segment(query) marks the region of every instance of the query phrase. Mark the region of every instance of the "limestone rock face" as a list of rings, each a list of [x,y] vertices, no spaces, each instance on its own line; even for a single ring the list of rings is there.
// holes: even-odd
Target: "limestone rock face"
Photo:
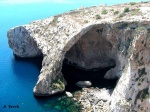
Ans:
[[[102,67],[106,67],[116,65],[116,66],[108,71],[104,77],[108,79],[119,78],[118,82],[111,96],[110,111],[115,112],[130,112],[135,111],[142,112],[144,111],[149,112],[150,110],[150,66],[150,12],[148,7],[150,7],[150,3],[141,3],[133,6],[129,4],[105,7],[94,7],[79,10],[52,17],[46,19],[33,22],[27,25],[17,27],[9,30],[8,33],[9,46],[13,49],[14,54],[21,57],[30,57],[39,56],[42,51],[43,57],[42,68],[37,82],[33,90],[34,95],[41,96],[56,94],[64,91],[66,82],[61,72],[63,60],[65,59],[69,62],[75,64],[80,67],[86,69],[90,69]],[[125,7],[130,7],[130,11],[125,14],[127,16],[122,16],[116,15],[110,9],[118,10],[123,12]],[[102,14],[104,8],[109,12],[106,15]],[[101,19],[96,18],[98,13],[101,17]]]
[[[36,43],[32,37],[31,36],[31,32],[30,30],[25,27],[27,26],[19,26],[21,27],[12,28],[12,29],[8,31],[9,43],[10,48],[12,48],[15,55],[19,56],[20,57],[34,57],[38,56],[42,54],[40,49],[38,48]]]
[[[127,52],[128,54],[126,58],[126,64],[122,70],[121,77],[117,85],[112,94],[111,99],[112,97],[112,102],[111,109],[112,111],[116,111],[116,108],[118,108],[117,111],[130,111],[128,112],[136,111],[140,112],[144,111],[149,112],[150,110],[148,105],[150,104],[149,99],[150,98],[149,93],[150,93],[149,88],[150,83],[149,79],[150,75],[149,71],[150,65],[150,46],[149,48],[150,40],[149,36],[150,37],[148,28],[141,26],[143,27],[137,27],[134,32],[133,38],[131,42]],[[148,25],[150,22],[147,22]]]
[[[77,66],[83,69],[87,69],[87,70],[91,69],[95,69],[108,67],[115,66],[114,53],[116,52],[113,52],[113,46],[105,36],[105,33],[107,33],[107,25],[100,25],[102,26],[98,27],[92,29],[83,35],[81,39],[67,52],[65,58],[68,62],[69,63],[75,64]]]
[[[90,87],[92,88],[82,88],[82,90],[78,92],[75,92],[74,96],[77,100],[80,105],[81,103],[81,108],[80,112],[94,112],[92,111],[99,112],[110,112],[109,104],[110,102],[110,95],[111,91],[104,88],[100,89],[98,88],[94,88]]]

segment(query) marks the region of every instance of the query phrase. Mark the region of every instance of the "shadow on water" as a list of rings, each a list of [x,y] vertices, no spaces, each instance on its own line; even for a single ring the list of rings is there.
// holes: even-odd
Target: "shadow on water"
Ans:
[[[42,63],[43,57],[26,58],[22,58],[15,56],[14,55],[13,64],[13,71],[16,76],[18,80],[18,84],[21,86],[19,87],[23,90],[20,90],[21,92],[23,91],[25,97],[25,95],[33,96],[29,98],[32,98],[32,101],[36,101],[34,102],[37,106],[38,105],[35,110],[38,111],[36,110],[43,112],[60,112],[59,110],[50,105],[50,104],[54,104],[54,102],[57,107],[57,101],[60,97],[64,96],[64,93],[51,96],[45,97],[47,96],[36,97],[34,96],[32,90],[33,92],[33,88],[35,84],[40,73],[40,71],[42,67]]]
[[[21,58],[14,56],[14,59],[12,61],[13,65],[12,63],[13,71],[14,73],[12,74],[16,75],[16,78],[19,79],[19,80],[25,82],[23,83],[28,83],[28,87],[29,85],[29,84],[33,86],[36,82],[37,81],[37,77],[38,77],[42,66],[42,62],[43,58],[42,57],[26,58]]]
[[[42,63],[43,57],[42,56],[38,57],[30,58],[22,58],[15,56],[14,55],[15,63],[14,64],[19,64],[17,63],[22,62],[23,64],[23,62],[34,65],[39,71],[40,71],[42,67]],[[17,66],[19,65],[15,65]]]
[[[92,83],[92,87],[104,88],[113,89],[115,87],[117,79],[110,80],[104,79],[104,76],[108,70],[109,70],[113,67],[111,67],[100,69],[96,71],[86,71],[69,64],[68,64],[64,62],[61,71],[65,78],[67,82],[66,90],[72,92],[77,91],[75,90],[80,90],[81,88],[76,86],[75,84],[79,81],[91,81]],[[13,63],[14,71],[17,76],[17,74],[19,75],[23,73],[23,72],[20,68],[20,63],[25,63],[25,66],[21,66],[24,67],[31,65],[34,65],[39,71],[41,70],[43,57],[26,58],[20,58],[15,56],[15,61]],[[29,71],[26,67],[25,70],[25,71]],[[32,69],[31,67],[30,71]],[[43,98],[42,96],[41,99]]]
[[[81,81],[91,81],[92,83],[92,87],[105,88],[109,89],[113,89],[115,87],[117,79],[110,80],[104,79],[104,76],[108,70],[109,70],[113,67],[111,67],[100,69],[96,71],[86,71],[79,68],[74,67],[76,66],[65,64],[67,63],[63,63],[62,72],[63,73],[65,78],[67,82],[66,90],[69,91],[73,92],[77,90],[80,90],[81,88],[76,86],[76,84],[75,86],[76,82]]]
[[[56,102],[57,99],[63,95],[56,95],[49,97],[35,97],[33,94],[33,88],[36,83],[38,77],[40,73],[40,71],[42,67],[42,63],[43,57],[26,58],[22,58],[15,56],[14,57],[12,61],[13,65],[12,64],[14,74],[15,74],[17,80],[15,82],[17,83],[18,87],[17,89],[21,92],[23,92],[23,95],[21,95],[28,98],[32,98],[30,99],[24,99],[23,101],[24,103],[24,100],[29,100],[33,102],[33,104],[31,103],[35,111],[46,112],[50,112],[48,111],[55,112],[59,112],[56,109],[48,105],[55,102]],[[28,105],[29,104],[25,105],[28,106]]]

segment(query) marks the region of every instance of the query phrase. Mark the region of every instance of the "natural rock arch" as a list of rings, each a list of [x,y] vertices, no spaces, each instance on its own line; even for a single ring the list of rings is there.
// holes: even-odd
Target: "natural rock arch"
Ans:
[[[102,39],[104,43],[107,44],[104,48],[104,50],[110,50],[105,52],[110,54],[105,56],[110,58],[111,59],[106,61],[108,61],[108,63],[104,63],[104,61],[101,65],[100,63],[96,64],[96,66],[88,68],[85,68],[88,66],[82,66],[81,63],[78,63],[78,67],[79,66],[83,67],[81,68],[90,69],[102,67],[108,67],[109,65],[107,64],[113,64],[111,65],[110,66],[114,66],[112,65],[116,64],[116,67],[110,70],[111,71],[107,73],[105,78],[112,78],[119,77],[120,73],[118,72],[120,68],[120,63],[117,57],[118,52],[117,48],[118,43],[117,38],[119,38],[115,35],[116,29],[111,31],[113,31],[114,32],[110,32],[111,26],[111,24],[104,23],[106,24],[93,24],[85,27],[81,29],[81,31],[73,36],[74,37],[69,38],[69,40],[64,44],[65,46],[58,53],[57,49],[55,49],[55,53],[52,58],[52,55],[46,54],[43,60],[42,66],[43,66],[42,70],[37,83],[34,89],[34,94],[37,95],[49,95],[57,93],[64,91],[65,87],[65,81],[61,72],[62,66],[63,61],[68,50],[69,51],[72,47],[72,46],[82,39],[82,36],[84,36],[91,32],[97,34],[98,34],[101,39],[99,40],[102,41]],[[103,55],[100,59],[104,59],[104,57]],[[52,51],[48,52],[51,53],[52,53]],[[53,58],[54,56],[55,58],[54,60]],[[106,48],[109,47],[111,48]],[[89,37],[88,39],[90,39]],[[101,57],[101,55],[99,56]],[[107,35],[108,34],[110,35]],[[97,39],[97,36],[96,37]]]
[[[42,64],[41,72],[37,82],[34,88],[34,94],[38,96],[47,95],[51,95],[56,93],[63,92],[65,88],[65,81],[61,72],[62,64],[66,53],[74,44],[78,42],[81,37],[86,33],[90,31],[95,28],[100,30],[97,32],[101,32],[102,27],[103,29],[102,34],[106,39],[106,40],[110,42],[112,46],[112,53],[115,53],[112,56],[116,63],[116,66],[108,71],[105,76],[105,78],[111,78],[120,77],[120,78],[111,96],[111,110],[114,111],[118,110],[121,111],[124,109],[127,110],[127,106],[132,110],[138,110],[138,99],[145,101],[140,103],[147,111],[149,103],[147,100],[149,97],[149,85],[150,81],[149,76],[150,70],[149,68],[150,64],[150,60],[149,56],[150,52],[150,44],[149,31],[150,21],[142,21],[139,23],[138,21],[130,22],[124,22],[126,21],[113,23],[112,22],[108,23],[90,24],[82,26],[76,23],[76,28],[71,30],[69,34],[65,35],[59,35],[58,36],[59,32],[65,33],[60,29],[54,30],[54,34],[55,36],[48,34],[50,29],[54,28],[38,29],[37,27],[44,28],[39,25],[36,27],[32,27],[32,25],[41,23],[45,22],[49,26],[50,23],[48,23],[47,20],[37,23],[33,23],[29,25],[18,27],[11,29],[8,33],[9,41],[9,45],[18,56],[23,57],[27,57],[38,55],[42,52],[44,57]],[[28,51],[24,50],[26,47],[31,48],[36,48],[32,49],[34,54],[30,55]],[[146,99],[142,99],[138,95],[146,91],[146,96],[143,97]],[[129,101],[134,107],[130,108]]]
[[[140,23],[140,25],[136,22],[119,22],[113,24],[109,23],[97,24],[93,24],[80,29],[79,34],[78,32],[73,36],[67,40],[64,47],[60,51],[55,53],[56,54],[54,59],[52,60],[50,55],[46,55],[44,58],[43,65],[39,79],[34,89],[34,94],[37,95],[49,95],[57,93],[64,91],[65,87],[65,82],[63,76],[61,72],[62,63],[64,59],[66,53],[74,44],[78,42],[81,37],[85,34],[95,28],[100,30],[103,28],[102,36],[104,34],[106,39],[111,43],[112,47],[112,53],[114,53],[113,58],[115,60],[116,64],[115,68],[110,69],[107,73],[106,72],[105,78],[109,78],[121,77],[119,80],[117,85],[112,94],[112,100],[111,109],[113,112],[116,108],[116,104],[120,101],[122,103],[117,106],[121,108],[121,105],[128,105],[130,109],[130,107],[127,100],[130,99],[132,100],[132,105],[137,105],[133,102],[137,101],[138,91],[139,91],[142,91],[145,87],[148,88],[148,83],[145,82],[147,86],[140,86],[140,90],[136,90],[133,88],[139,88],[139,87],[133,86],[133,82],[135,82],[131,79],[138,76],[137,75],[133,76],[133,74],[138,72],[144,69],[144,74],[147,74],[148,71],[146,59],[149,63],[148,54],[144,57],[141,51],[143,48],[144,52],[148,52],[149,54],[149,49],[145,48],[148,44],[149,41],[146,41],[147,37],[147,33],[148,29],[145,23]],[[137,67],[139,62],[137,60],[136,54],[140,54],[140,55],[145,58],[143,59],[145,64],[140,69]],[[51,65],[46,68],[45,69],[44,65]],[[133,91],[137,94],[132,95]],[[139,49],[138,45],[142,47]],[[146,78],[143,80],[145,81],[148,79]],[[51,63],[49,63],[50,61],[51,59]],[[141,41],[144,40],[143,42]],[[44,74],[47,73],[46,75]],[[121,89],[122,91],[119,90]],[[127,92],[122,92],[125,91]],[[124,109],[123,107],[122,110]],[[134,107],[133,110],[135,109]]]

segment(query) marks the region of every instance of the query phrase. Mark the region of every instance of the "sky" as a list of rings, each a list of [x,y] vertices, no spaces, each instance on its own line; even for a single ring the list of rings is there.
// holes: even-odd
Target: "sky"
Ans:
[[[109,0],[0,0],[0,5],[10,5],[23,4],[38,3],[50,3],[65,4],[70,4],[83,3],[81,4],[85,3],[83,4],[89,3],[87,4],[91,3],[92,4],[96,4],[100,5],[100,3],[106,3],[111,1]],[[114,0],[116,1],[118,1],[116,0]],[[118,0],[119,1],[121,0]]]
[[[83,2],[81,3],[85,2],[89,2],[94,3],[92,2],[97,3],[108,3],[109,5],[110,1],[112,3],[121,3],[122,2],[123,3],[131,1],[133,2],[134,1],[136,2],[141,1],[148,1],[150,0],[120,0],[122,1],[118,0],[113,0],[115,1],[109,0],[0,0],[0,4],[3,5],[19,4],[23,4],[36,3],[44,2],[53,3],[57,3],[68,4],[79,3]]]
[[[32,3],[46,2],[55,3],[73,3],[73,0],[0,0],[0,4],[19,4]]]

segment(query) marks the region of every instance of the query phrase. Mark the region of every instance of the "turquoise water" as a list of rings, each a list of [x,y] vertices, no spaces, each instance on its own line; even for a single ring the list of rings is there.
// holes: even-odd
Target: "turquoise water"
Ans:
[[[11,28],[15,26],[26,24],[34,20],[36,20],[52,16],[53,15],[57,14],[84,6],[89,6],[103,4],[112,5],[110,4],[122,3],[127,2],[127,0],[117,1],[118,0],[112,1],[108,0],[109,2],[105,0],[97,0],[93,2],[89,0],[85,2],[81,1],[77,1],[79,2],[69,4],[69,3],[62,4],[54,3],[44,3],[20,4],[14,5],[1,4],[1,0],[0,3],[0,26],[1,24],[0,31],[0,112],[32,112],[30,111],[39,112],[58,112],[58,111],[51,108],[47,108],[46,106],[48,102],[55,100],[57,96],[49,98],[35,98],[33,95],[32,91],[35,84],[37,80],[40,70],[41,59],[16,59],[14,58],[12,50],[9,48],[7,40],[7,31]],[[17,104],[20,108],[8,108],[8,105],[16,106]],[[132,2],[134,1],[136,0],[132,0]],[[5,107],[6,105],[6,108],[2,108]]]

